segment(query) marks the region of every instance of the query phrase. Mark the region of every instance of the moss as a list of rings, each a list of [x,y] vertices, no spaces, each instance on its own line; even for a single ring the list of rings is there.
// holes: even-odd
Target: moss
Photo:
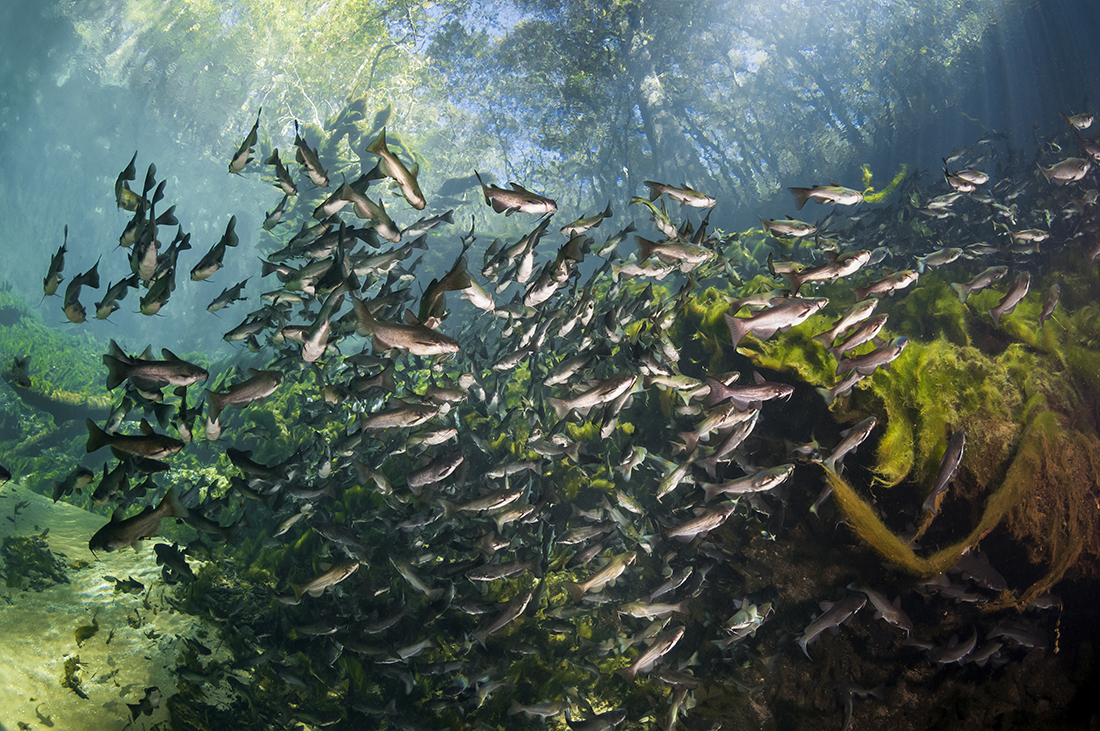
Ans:
[[[966,306],[960,302],[944,276],[938,273],[924,274],[920,280],[920,286],[915,288],[904,297],[883,302],[878,309],[889,314],[889,326],[891,331],[905,334],[912,339],[930,340],[942,337],[952,344],[963,347],[971,345],[969,330],[969,312]]]
[[[1006,519],[1010,532],[1028,551],[1032,563],[1045,563],[1049,569],[1039,581],[1021,591],[1008,591],[988,608],[995,609],[1013,605],[1020,610],[1062,578],[1086,549],[1093,557],[1100,555],[1100,519],[1093,508],[1100,494],[1100,440],[1094,435],[1065,428],[1056,412],[1041,409],[1030,421],[1001,485],[989,496],[979,520],[965,537],[925,558],[917,556],[908,542],[888,529],[871,506],[844,480],[827,469],[826,479],[855,532],[890,562],[917,575],[934,576],[955,565],[959,559]]]
[[[863,166],[864,200],[868,203],[879,203],[891,195],[907,174],[907,165],[902,164],[898,172],[887,186],[877,193],[870,186],[872,174],[868,165]]]

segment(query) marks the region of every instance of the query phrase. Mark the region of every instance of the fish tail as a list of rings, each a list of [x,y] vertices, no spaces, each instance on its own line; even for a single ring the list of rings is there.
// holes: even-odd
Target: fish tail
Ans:
[[[185,518],[189,517],[189,511],[179,500],[175,487],[173,487],[168,490],[157,509],[161,513],[163,517],[168,517]]]
[[[724,316],[730,331],[732,344],[736,348],[740,341],[749,330],[742,324],[744,319],[734,317],[726,313]]]
[[[489,194],[488,188],[480,177],[479,173],[475,169],[475,176],[482,188],[486,204],[491,205],[492,203]]]
[[[961,303],[965,303],[969,293],[968,287],[962,283],[951,283],[951,287],[956,293]]]
[[[987,311],[992,318],[994,322],[995,327],[999,327],[999,322],[1000,318],[1003,313],[997,310],[997,308],[994,308]]]
[[[662,184],[651,181],[645,181],[644,183],[649,189],[649,201],[651,202],[660,197],[661,193]]]
[[[551,405],[555,412],[556,416],[559,421],[567,415],[571,409],[571,407],[565,400],[553,397],[547,397],[546,401]]]
[[[656,243],[641,237],[636,237],[636,243],[638,247],[638,261],[642,262],[648,259],[653,253]]]
[[[698,438],[694,432],[680,432],[679,435],[684,441],[684,451],[690,454],[692,452],[696,449],[698,442]]]
[[[820,387],[815,389],[819,395],[821,395],[825,401],[827,407],[831,407],[835,400],[836,396],[832,389],[820,388]]]
[[[586,588],[579,584],[572,582],[565,582],[564,585],[570,594],[571,598],[575,601],[580,601],[586,592]]]
[[[224,400],[223,396],[209,389],[206,389],[207,399],[212,412],[207,415],[208,420],[213,421],[217,421],[217,419],[224,407]]]
[[[380,155],[387,150],[385,134],[385,127],[383,127],[380,132],[377,138],[368,145],[366,151],[373,154]]]
[[[853,288],[852,290],[855,294],[857,302],[861,301],[867,298],[871,288],[870,286],[866,287],[861,287]]]
[[[112,355],[102,355],[102,361],[107,367],[109,372],[106,384],[108,390],[113,390],[123,383],[127,377],[127,364]]]
[[[808,188],[790,187],[787,189],[794,195],[796,203],[796,207],[799,211],[809,199],[810,195],[812,189]]]
[[[801,285],[801,282],[795,273],[787,271],[782,274],[783,279],[787,282],[788,288],[792,295],[797,295]]]
[[[370,335],[374,332],[377,322],[370,311],[368,306],[359,299],[353,296],[353,304],[357,320],[357,332],[361,335],[365,337]]]
[[[457,503],[443,499],[440,501],[440,505],[443,507],[445,520],[451,517],[458,509]]]
[[[88,439],[86,449],[88,453],[94,452],[110,443],[109,435],[99,427],[90,419],[86,419],[86,423],[88,431]]]

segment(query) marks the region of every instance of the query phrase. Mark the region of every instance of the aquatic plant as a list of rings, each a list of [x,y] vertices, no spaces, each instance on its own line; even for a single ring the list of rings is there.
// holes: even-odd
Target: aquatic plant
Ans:
[[[6,536],[0,548],[0,556],[4,563],[4,572],[7,586],[24,590],[42,591],[56,583],[69,583],[65,563],[55,556],[50,550],[43,534],[34,536]]]

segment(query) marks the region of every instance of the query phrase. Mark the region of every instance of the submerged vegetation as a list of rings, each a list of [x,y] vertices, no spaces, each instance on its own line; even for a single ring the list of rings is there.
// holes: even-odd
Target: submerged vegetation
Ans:
[[[157,302],[154,319],[131,308],[61,330],[35,309],[39,274],[0,294],[0,351],[9,388],[0,388],[2,463],[35,490],[100,513],[105,524],[88,544],[107,551],[163,535],[149,554],[166,607],[206,619],[215,649],[182,640],[167,706],[175,725],[203,728],[673,728],[683,721],[817,728],[822,679],[910,686],[862,715],[877,722],[968,703],[953,662],[1036,663],[1062,614],[1020,614],[1060,605],[1049,593],[1061,580],[1100,580],[1100,351],[1094,174],[1051,182],[1049,172],[1081,139],[1071,119],[1043,139],[1036,159],[996,134],[943,156],[943,179],[875,151],[905,149],[935,106],[964,100],[959,74],[980,68],[987,36],[1000,32],[1001,8],[937,2],[921,11],[835,2],[812,4],[692,2],[310,3],[278,11],[262,1],[58,5],[77,34],[53,80],[61,94],[75,94],[74,72],[134,93],[193,160],[143,142],[130,170],[131,139],[108,136],[113,121],[89,119],[97,179],[76,197],[0,181],[2,208],[75,207],[66,283],[98,268]],[[826,331],[867,296],[882,321],[850,354]],[[48,561],[27,538],[4,541],[9,586],[30,587]],[[112,689],[83,682],[76,655],[66,658],[61,684],[86,699]],[[953,287],[996,262],[1003,278],[965,298]],[[1033,726],[1062,711],[1042,699],[1019,712]],[[73,636],[78,646],[100,632],[95,609]],[[955,471],[943,456],[959,431],[967,446]],[[1023,272],[1032,286],[1013,310],[1004,307]],[[72,301],[44,298],[57,322]],[[111,359],[144,371],[107,376]],[[944,491],[929,510],[921,507],[937,480]],[[986,178],[963,193],[958,173]],[[219,287],[238,296],[208,307]],[[1066,297],[1043,302],[1054,283]]]

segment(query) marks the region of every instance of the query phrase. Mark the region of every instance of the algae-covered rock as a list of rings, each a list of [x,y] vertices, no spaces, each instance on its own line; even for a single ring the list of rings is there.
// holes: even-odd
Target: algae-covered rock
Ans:
[[[51,553],[43,536],[10,536],[4,538],[0,553],[4,561],[7,586],[41,591],[56,583],[70,583],[65,571],[65,564]]]

